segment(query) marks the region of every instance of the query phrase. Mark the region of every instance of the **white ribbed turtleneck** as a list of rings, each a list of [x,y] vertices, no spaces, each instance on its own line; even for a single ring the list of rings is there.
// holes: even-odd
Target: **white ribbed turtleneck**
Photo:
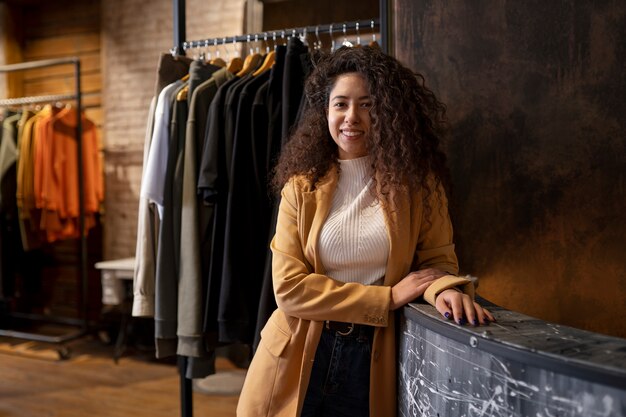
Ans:
[[[340,172],[337,186],[333,199],[329,215],[320,233],[318,252],[327,275],[342,282],[356,282],[368,285],[381,285],[384,277],[389,251],[389,240],[382,208],[371,188],[373,184],[370,156],[348,160],[339,160]]]

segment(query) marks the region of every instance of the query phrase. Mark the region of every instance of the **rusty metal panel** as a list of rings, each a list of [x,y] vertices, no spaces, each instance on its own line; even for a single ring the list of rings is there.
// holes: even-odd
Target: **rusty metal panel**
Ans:
[[[448,107],[448,134],[444,142],[453,182],[450,204],[461,271],[480,277],[482,295],[507,308],[554,322],[626,338],[626,99],[626,1],[561,0],[533,1],[477,0],[473,1],[419,0],[394,0],[392,18],[394,53],[404,63],[425,76],[426,83]]]

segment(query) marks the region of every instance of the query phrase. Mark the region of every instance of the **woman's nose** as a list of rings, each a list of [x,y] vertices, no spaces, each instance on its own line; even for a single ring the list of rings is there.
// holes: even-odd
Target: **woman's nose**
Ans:
[[[347,121],[353,124],[354,123],[358,123],[360,119],[358,113],[356,106],[350,106],[347,111],[346,114],[346,121]]]

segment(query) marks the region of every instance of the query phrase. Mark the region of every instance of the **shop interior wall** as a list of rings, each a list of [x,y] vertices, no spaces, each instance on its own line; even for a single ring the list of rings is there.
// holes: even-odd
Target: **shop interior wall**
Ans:
[[[263,30],[277,30],[294,27],[311,26],[318,24],[327,24],[375,18],[379,17],[379,0],[363,0],[358,2],[358,7],[355,7],[355,2],[350,0],[320,0],[313,2],[306,0],[279,1],[274,0],[264,2],[263,9]],[[341,26],[337,26],[333,31],[338,42],[342,41]],[[329,37],[322,37],[324,47],[330,46]],[[315,39],[315,35],[311,32],[309,41],[312,43]],[[363,31],[366,33],[367,27]]]
[[[395,56],[425,76],[427,83],[448,106],[449,136],[446,144],[453,180],[451,206],[462,272],[479,276],[481,294],[501,306],[553,322],[626,338],[626,127],[626,76],[626,2],[577,0],[507,2],[503,0],[481,0],[469,2],[393,0],[393,35]]]
[[[84,95],[83,102],[86,115],[96,124],[100,138],[102,133],[100,38],[100,0],[77,1],[61,0],[54,2],[15,0],[1,3],[3,18],[2,43],[4,47],[3,60],[5,64],[77,56],[81,61],[81,84]],[[18,261],[17,271],[21,296],[18,300],[17,309],[24,310],[44,311],[57,316],[75,317],[79,314],[80,290],[79,280],[80,248],[78,240],[66,240],[47,245],[40,251],[36,250],[25,254],[16,253]],[[6,74],[6,85],[3,97],[15,97],[75,93],[74,65],[63,65]],[[89,276],[90,317],[95,317],[99,312],[100,286],[98,273],[90,267]],[[88,239],[89,266],[102,258],[102,235],[100,226],[90,231]],[[32,288],[39,288],[38,294],[30,294]]]
[[[103,132],[105,141],[106,217],[104,224],[104,258],[111,259],[134,256],[136,239],[136,227],[139,191],[141,180],[145,127],[149,103],[154,93],[158,56],[172,47],[173,38],[172,1],[166,0],[151,2],[148,8],[143,0],[108,0],[102,2],[102,17],[103,107]],[[343,0],[335,1],[310,2],[301,0],[265,2],[254,1],[249,7],[263,10],[256,18],[246,14],[246,0],[186,0],[186,23],[187,39],[192,40],[237,35],[248,32],[248,28],[261,27],[265,30],[348,20],[365,19],[379,16],[378,1],[366,0],[356,9],[353,2]],[[218,48],[222,57],[233,56],[241,51],[230,46]],[[262,19],[262,22],[249,22],[253,18]]]
[[[141,179],[145,131],[149,104],[155,91],[156,73],[159,56],[173,47],[173,17],[171,0],[161,0],[149,2],[141,0],[107,0],[102,2],[102,20],[103,104],[104,108],[103,127],[106,144],[105,148],[106,207],[107,216],[104,228],[104,255],[107,260],[135,256],[138,202]],[[244,20],[244,0],[186,0],[186,30],[188,40],[193,40],[242,34]],[[232,48],[220,48],[221,56],[233,53]]]

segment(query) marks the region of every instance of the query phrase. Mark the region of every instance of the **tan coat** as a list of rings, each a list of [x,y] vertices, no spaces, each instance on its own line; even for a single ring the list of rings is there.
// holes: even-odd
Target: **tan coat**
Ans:
[[[389,312],[391,288],[411,271],[432,267],[454,274],[459,273],[452,238],[452,229],[447,210],[447,201],[439,202],[433,192],[431,202],[432,211],[430,228],[426,227],[420,193],[398,196],[395,209],[384,211],[390,243],[390,251],[383,286],[366,286],[356,283],[342,283],[325,276],[317,251],[318,237],[329,211],[338,178],[336,170],[332,170],[313,190],[307,180],[299,177],[290,181],[283,189],[275,237],[271,245],[273,253],[273,281],[278,307],[260,334],[262,338],[251,364],[240,396],[237,412],[238,417],[295,417],[300,414],[324,320],[347,322],[376,326],[372,349],[370,393],[370,417],[392,417],[396,415],[396,378],[395,314]],[[473,295],[473,288],[467,279],[449,275],[436,281],[424,296],[432,304],[437,293],[454,286],[464,286],[463,290]]]

